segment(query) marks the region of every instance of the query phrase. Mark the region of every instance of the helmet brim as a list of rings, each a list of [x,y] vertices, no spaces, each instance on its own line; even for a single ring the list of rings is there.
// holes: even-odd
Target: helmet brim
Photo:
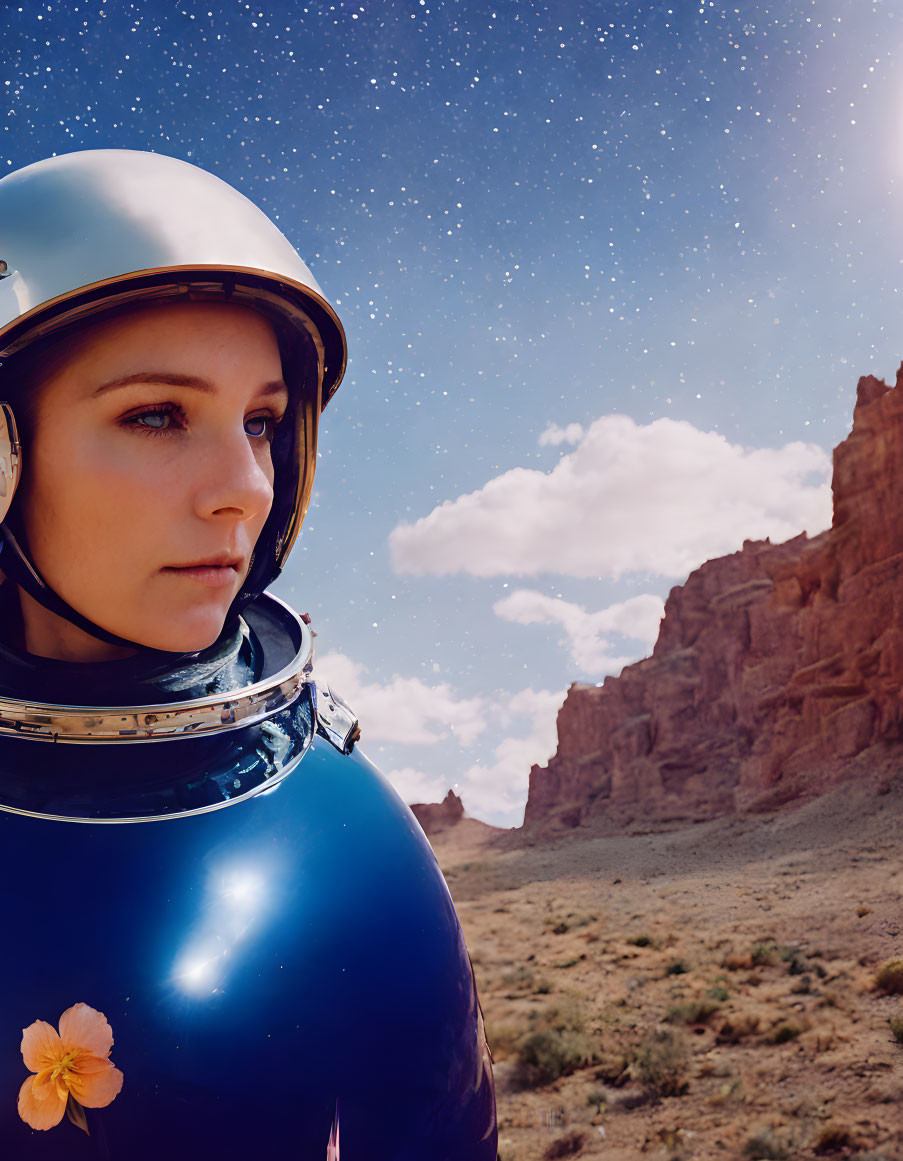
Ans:
[[[344,328],[330,304],[312,288],[285,276],[247,267],[212,265],[171,266],[141,270],[92,283],[47,301],[15,318],[0,330],[0,361],[83,320],[92,319],[112,309],[151,300],[227,301],[255,308],[270,316],[280,317],[309,334],[321,356],[322,388],[321,407],[325,407],[342,381],[347,361],[347,346]]]

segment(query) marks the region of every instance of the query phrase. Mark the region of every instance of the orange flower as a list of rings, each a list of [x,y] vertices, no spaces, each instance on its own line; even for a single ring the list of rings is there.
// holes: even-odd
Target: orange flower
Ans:
[[[34,1129],[47,1130],[58,1124],[64,1115],[69,1098],[88,1108],[100,1108],[110,1104],[122,1088],[123,1075],[108,1058],[113,1044],[112,1030],[104,1015],[84,1003],[78,1003],[65,1011],[60,1018],[58,1034],[48,1023],[38,1020],[23,1030],[21,1049],[25,1065],[33,1074],[26,1079],[19,1092],[18,1111],[21,1118]]]

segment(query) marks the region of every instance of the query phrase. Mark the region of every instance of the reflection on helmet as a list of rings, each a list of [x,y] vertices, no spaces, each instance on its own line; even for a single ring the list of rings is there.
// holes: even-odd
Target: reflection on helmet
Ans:
[[[295,541],[310,500],[315,470],[318,415],[339,385],[345,368],[346,348],[343,327],[307,267],[285,237],[259,208],[220,179],[186,162],[156,154],[126,150],[96,150],[64,155],[39,162],[0,179],[0,400],[8,399],[41,351],[98,316],[154,300],[226,301],[255,308],[272,320],[279,339],[295,423],[282,423],[273,447],[275,475],[273,508],[257,545],[251,569],[231,612],[237,613],[278,576]],[[29,561],[14,515],[0,523],[5,571],[42,603],[104,640],[122,640],[87,622],[45,586]],[[0,415],[0,467],[7,495],[0,495],[0,518],[7,516],[15,481],[3,451],[12,434],[6,413]]]

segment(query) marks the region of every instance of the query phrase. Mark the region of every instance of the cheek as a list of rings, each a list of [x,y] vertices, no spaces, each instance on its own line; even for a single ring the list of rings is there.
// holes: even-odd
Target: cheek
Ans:
[[[96,433],[72,431],[60,432],[52,430],[36,444],[24,477],[24,515],[27,536],[38,567],[51,575],[65,567],[69,572],[116,573],[142,555],[172,514],[173,473],[158,469],[152,472],[140,447],[118,447],[118,441],[99,438]]]

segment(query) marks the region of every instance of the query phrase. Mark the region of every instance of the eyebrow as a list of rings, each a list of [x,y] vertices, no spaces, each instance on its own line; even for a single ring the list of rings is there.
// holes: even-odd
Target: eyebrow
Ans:
[[[194,389],[207,394],[216,394],[216,388],[210,381],[200,377],[169,372],[141,371],[108,382],[99,386],[93,393],[95,397],[112,390],[136,384],[160,384]],[[278,380],[263,384],[255,394],[262,395],[288,394],[288,389],[284,381]]]

